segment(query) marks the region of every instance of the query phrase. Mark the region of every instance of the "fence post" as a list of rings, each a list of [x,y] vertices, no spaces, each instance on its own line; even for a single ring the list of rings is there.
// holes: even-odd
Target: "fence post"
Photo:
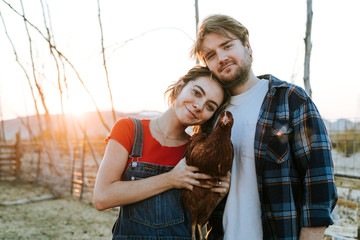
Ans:
[[[21,136],[20,131],[17,133],[16,134],[15,152],[16,156],[16,166],[15,173],[17,180],[20,176],[20,172],[22,157],[21,140]]]
[[[39,185],[40,181],[41,167],[41,161],[42,147],[39,145],[35,145],[35,152],[37,153],[38,159],[37,157],[36,173],[36,181]]]
[[[73,194],[74,188],[74,175],[76,163],[74,162],[76,162],[76,158],[75,153],[77,154],[77,151],[80,151],[78,146],[77,145],[74,149],[74,153],[71,159],[72,162],[70,164],[71,168],[70,173],[71,171],[71,186],[70,193]]]
[[[85,181],[85,163],[86,147],[86,140],[84,136],[83,140],[83,144],[82,142],[83,147],[82,147],[81,164],[81,183],[82,181],[81,188],[80,199],[84,198],[83,197]]]

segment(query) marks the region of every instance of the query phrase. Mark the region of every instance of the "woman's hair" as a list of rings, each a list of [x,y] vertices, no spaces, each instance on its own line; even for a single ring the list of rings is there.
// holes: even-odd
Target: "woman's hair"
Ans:
[[[216,15],[211,15],[205,18],[199,26],[198,29],[198,33],[190,54],[194,58],[198,57],[205,63],[204,57],[202,53],[201,45],[204,38],[210,33],[215,33],[227,38],[233,39],[233,36],[240,40],[244,46],[249,37],[248,29],[235,19],[227,15],[215,14]]]
[[[168,93],[168,102],[169,106],[172,105],[175,100],[182,90],[189,82],[197,80],[200,77],[208,77],[216,82],[223,90],[224,94],[224,98],[221,104],[210,119],[201,125],[194,127],[194,133],[199,131],[204,132],[210,131],[215,117],[222,111],[223,111],[230,102],[231,95],[229,90],[226,88],[224,88],[218,79],[207,67],[197,65],[192,68],[183,76],[175,83],[169,86],[165,93],[166,96]]]

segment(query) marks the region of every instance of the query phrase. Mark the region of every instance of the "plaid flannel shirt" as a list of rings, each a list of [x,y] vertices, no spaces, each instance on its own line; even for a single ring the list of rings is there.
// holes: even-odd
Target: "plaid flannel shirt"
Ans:
[[[255,136],[255,160],[262,215],[264,239],[298,239],[301,227],[327,226],[333,224],[331,213],[337,201],[337,195],[333,171],[333,164],[331,154],[331,144],[325,126],[315,105],[303,89],[295,85],[280,80],[270,75],[259,76],[269,80],[269,90],[263,102],[259,115]]]
[[[301,227],[327,226],[333,224],[331,213],[337,202],[337,195],[333,171],[333,164],[331,154],[331,144],[325,126],[315,105],[303,89],[295,85],[280,80],[271,75],[263,75],[258,78],[269,79],[269,89],[262,104],[256,128],[254,150],[255,148],[255,160],[259,193],[261,206],[263,229],[263,239],[270,240],[290,240],[299,238]],[[222,217],[226,201],[226,196],[213,212],[208,223],[208,229],[212,228],[208,236],[208,240],[223,240]]]

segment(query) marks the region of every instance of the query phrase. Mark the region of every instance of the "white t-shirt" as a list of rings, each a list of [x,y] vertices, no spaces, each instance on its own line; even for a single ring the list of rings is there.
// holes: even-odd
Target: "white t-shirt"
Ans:
[[[231,183],[223,218],[224,234],[224,240],[237,240],[244,239],[259,240],[263,239],[261,215],[261,210],[257,182],[255,163],[254,149],[255,131],[261,105],[268,89],[268,85],[269,81],[265,80],[261,80],[246,92],[232,97],[231,104],[227,109],[233,114],[234,120],[232,131],[231,139],[234,146],[234,158],[231,174]]]

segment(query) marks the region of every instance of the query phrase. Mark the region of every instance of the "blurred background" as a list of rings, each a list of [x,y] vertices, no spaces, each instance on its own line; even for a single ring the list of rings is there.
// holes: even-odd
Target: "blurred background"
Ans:
[[[358,237],[358,217],[351,220],[343,216],[358,216],[360,166],[360,73],[357,69],[360,63],[360,33],[358,29],[360,4],[358,0],[331,0],[323,1],[254,0],[250,1],[228,0],[100,0],[96,1],[76,0],[0,0],[0,180],[15,179],[49,186],[53,195],[57,197],[70,193],[78,198],[91,200],[93,183],[105,146],[104,141],[115,121],[122,117],[131,116],[142,118],[153,117],[168,108],[164,93],[168,86],[177,80],[196,64],[195,60],[189,58],[189,52],[196,35],[196,23],[208,15],[216,13],[227,14],[237,19],[249,29],[254,60],[253,68],[256,75],[272,74],[278,78],[304,87],[304,77],[309,79],[312,97],[324,119],[333,144],[333,155],[339,192],[346,205],[338,216],[338,228],[331,229],[333,236]],[[304,68],[307,37],[312,43],[309,68]],[[313,14],[310,19],[311,29],[306,35],[309,5]],[[96,237],[108,236],[103,232]]]

